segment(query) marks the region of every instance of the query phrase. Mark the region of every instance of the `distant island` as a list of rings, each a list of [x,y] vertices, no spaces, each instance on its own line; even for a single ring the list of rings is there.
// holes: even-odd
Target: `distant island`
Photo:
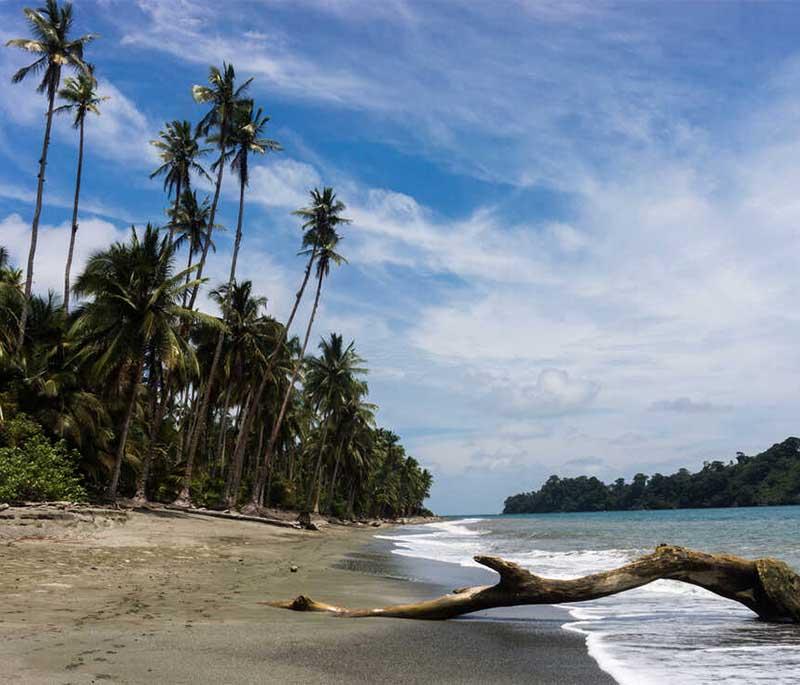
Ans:
[[[727,463],[717,460],[705,463],[700,471],[693,473],[684,468],[671,475],[637,473],[629,484],[621,477],[609,485],[594,477],[561,478],[553,474],[539,490],[513,495],[505,500],[503,514],[574,512],[724,507],[739,507],[800,504],[800,438],[790,437],[754,457],[738,452],[735,460]]]

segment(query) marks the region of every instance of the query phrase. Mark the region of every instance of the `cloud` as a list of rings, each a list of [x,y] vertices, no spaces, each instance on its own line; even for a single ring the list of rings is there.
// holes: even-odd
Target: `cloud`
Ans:
[[[685,414],[710,413],[722,411],[730,411],[732,407],[725,405],[718,405],[705,401],[696,401],[686,397],[682,397],[670,400],[662,400],[653,402],[650,406],[651,411],[680,413]]]
[[[40,224],[34,267],[34,292],[43,295],[52,290],[59,294],[63,294],[64,280],[64,272],[71,228],[69,221],[55,226]],[[118,229],[114,224],[97,218],[80,216],[72,269],[73,276],[81,272],[91,254],[108,247],[111,243],[127,239],[129,234],[127,230]],[[26,264],[30,242],[30,223],[17,214],[13,212],[0,221],[0,239],[9,252],[11,263],[24,270]]]

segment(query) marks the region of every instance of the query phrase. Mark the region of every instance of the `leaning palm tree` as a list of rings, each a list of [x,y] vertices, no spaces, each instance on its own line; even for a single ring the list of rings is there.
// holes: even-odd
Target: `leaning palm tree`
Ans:
[[[295,211],[295,215],[305,219],[303,226],[305,230],[303,241],[304,249],[301,253],[310,255],[316,258],[316,271],[317,283],[314,301],[306,329],[299,357],[294,369],[279,411],[274,423],[270,437],[252,489],[250,501],[247,506],[248,511],[257,511],[261,506],[269,463],[272,457],[293,390],[302,365],[305,353],[318,308],[324,279],[329,275],[331,265],[339,265],[347,261],[335,251],[341,238],[336,227],[351,222],[340,214],[346,209],[345,204],[338,200],[332,188],[326,187],[321,191],[316,188],[310,192],[312,203],[309,207]]]
[[[164,176],[164,188],[169,198],[174,191],[174,205],[170,213],[170,242],[174,236],[176,216],[179,210],[182,193],[189,190],[191,181],[190,176],[192,172],[211,181],[210,177],[197,159],[207,153],[210,149],[199,147],[197,132],[193,132],[189,121],[174,120],[167,123],[164,129],[159,132],[159,139],[151,141],[151,145],[158,149],[162,164],[150,174],[150,178]]]
[[[211,318],[185,309],[178,304],[183,291],[193,286],[193,282],[185,283],[185,272],[173,273],[173,250],[166,240],[159,238],[157,229],[148,225],[141,237],[133,228],[130,243],[116,243],[106,250],[93,255],[73,287],[77,294],[92,298],[79,311],[70,333],[80,341],[82,356],[91,362],[91,374],[97,378],[122,378],[122,393],[126,399],[124,418],[118,434],[118,441],[112,476],[106,492],[109,499],[116,496],[127,441],[148,354],[158,353],[166,363],[171,363],[177,354],[192,355],[191,349],[175,322]]]
[[[64,87],[58,92],[59,97],[66,103],[53,110],[57,113],[73,113],[73,128],[79,129],[79,146],[70,240],[65,270],[63,305],[65,313],[69,314],[70,288],[70,276],[78,225],[78,213],[84,150],[84,126],[87,113],[101,114],[98,105],[109,97],[98,97],[96,90],[97,82],[92,72],[79,74],[76,78],[66,78]]]
[[[73,21],[72,4],[67,2],[60,8],[56,0],[46,0],[45,7],[38,9],[27,8],[23,10],[33,37],[8,40],[7,46],[16,47],[37,55],[34,62],[18,70],[12,77],[12,83],[22,82],[29,74],[43,75],[36,91],[46,93],[48,103],[44,136],[38,176],[36,202],[31,228],[31,238],[27,264],[24,298],[19,319],[17,346],[21,349],[24,342],[26,322],[32,287],[35,256],[42,205],[45,176],[55,99],[60,83],[62,67],[67,67],[79,72],[89,73],[89,68],[83,58],[84,46],[96,37],[90,33],[73,40],[69,36]]]

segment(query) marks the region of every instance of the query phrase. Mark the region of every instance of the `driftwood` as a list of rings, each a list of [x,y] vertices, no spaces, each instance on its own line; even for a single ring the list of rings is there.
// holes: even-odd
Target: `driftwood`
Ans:
[[[735,556],[703,553],[676,546],[660,545],[655,551],[619,568],[570,580],[544,578],[533,574],[514,563],[492,556],[475,556],[477,562],[499,573],[501,579],[494,585],[462,588],[435,599],[409,604],[367,609],[348,609],[318,602],[302,595],[291,601],[265,602],[271,606],[300,611],[324,612],[343,617],[383,617],[440,620],[491,608],[525,605],[570,603],[596,599],[643,586],[659,579],[680,581],[704,588],[721,596],[741,603],[753,611],[763,620],[800,623],[800,576],[783,562],[769,558],[750,560]]]

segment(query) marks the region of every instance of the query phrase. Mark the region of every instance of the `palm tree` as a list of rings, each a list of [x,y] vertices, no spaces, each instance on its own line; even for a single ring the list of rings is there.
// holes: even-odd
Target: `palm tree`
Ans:
[[[198,201],[196,192],[186,189],[182,194],[173,219],[171,229],[177,230],[177,237],[174,237],[173,245],[176,251],[184,242],[188,244],[187,269],[191,268],[194,255],[203,251],[206,241],[210,241],[211,250],[216,250],[215,246],[210,237],[210,206],[208,198],[204,198],[202,202]],[[187,303],[188,291],[184,291],[182,306],[186,307]],[[189,272],[187,271],[187,282],[189,277]]]
[[[366,384],[357,380],[356,376],[366,373],[366,369],[358,365],[364,362],[356,353],[354,341],[344,348],[342,335],[332,333],[329,340],[322,340],[319,345],[321,355],[308,360],[304,386],[309,397],[322,416],[323,431],[315,467],[307,497],[307,510],[319,511],[319,487],[321,483],[321,469],[326,448],[329,428],[341,430],[346,408],[355,402],[366,393]]]
[[[263,114],[261,108],[254,112],[254,104],[252,100],[243,100],[236,109],[230,138],[231,150],[226,154],[225,159],[230,159],[230,169],[239,179],[239,203],[236,234],[231,262],[229,282],[234,282],[238,256],[242,235],[245,190],[249,183],[249,157],[251,153],[264,154],[268,151],[277,152],[283,149],[277,141],[261,137],[270,117]],[[223,163],[221,158],[216,164]]]
[[[170,229],[170,241],[174,235],[176,219],[183,191],[189,191],[191,171],[210,181],[210,177],[202,166],[196,160],[210,150],[199,146],[197,134],[193,132],[189,121],[174,120],[167,123],[164,129],[159,132],[159,139],[151,141],[151,144],[159,150],[159,155],[163,163],[150,174],[150,178],[164,176],[164,188],[169,198],[174,191],[175,198],[171,214]]]
[[[263,495],[268,465],[273,453],[293,390],[301,367],[319,304],[323,281],[330,271],[331,265],[339,265],[347,261],[335,251],[341,238],[337,231],[337,226],[351,222],[340,214],[346,209],[345,204],[338,200],[332,188],[327,187],[320,191],[316,188],[310,192],[312,202],[310,206],[296,211],[295,215],[305,219],[303,226],[305,230],[303,241],[304,249],[300,254],[307,254],[316,259],[316,269],[317,283],[315,297],[297,364],[294,369],[282,403],[274,424],[265,453],[252,489],[251,500],[247,508],[252,511],[260,508]]]
[[[93,299],[80,309],[71,333],[80,340],[83,357],[92,360],[91,371],[95,377],[119,377],[122,381],[122,395],[126,397],[126,408],[119,436],[112,476],[106,492],[109,499],[116,496],[126,444],[148,355],[155,353],[169,365],[179,355],[193,355],[191,349],[179,333],[176,321],[206,320],[211,318],[185,309],[178,304],[183,291],[193,286],[193,282],[185,283],[185,272],[173,273],[173,251],[166,239],[160,241],[157,229],[148,225],[141,237],[133,228],[130,243],[115,243],[107,250],[94,254],[74,285],[75,293]]]
[[[231,271],[228,282],[231,286],[236,275],[236,263],[241,237],[244,190],[248,179],[247,156],[253,146],[265,152],[268,145],[276,149],[280,147],[275,141],[257,138],[269,118],[260,123],[258,130],[251,128],[253,121],[247,111],[246,101],[242,97],[253,79],[249,79],[237,88],[235,71],[232,64],[223,64],[222,71],[212,66],[208,79],[211,86],[193,86],[192,93],[196,102],[211,102],[212,106],[208,113],[199,121],[198,130],[207,134],[215,127],[216,133],[208,139],[219,146],[219,156],[214,165],[217,171],[217,180],[211,205],[211,229],[214,224],[225,162],[230,154],[229,146],[233,146],[233,164],[239,175],[240,183],[239,217],[236,233],[236,242],[231,262]],[[175,503],[181,505],[191,504],[189,488],[191,482],[195,456],[201,435],[205,429],[206,417],[225,339],[221,333],[215,349],[210,371],[202,390],[196,425],[192,431],[186,456],[186,469],[184,474],[183,485]],[[198,277],[202,274],[208,252],[207,244],[200,258]],[[236,125],[242,111],[248,116],[243,131],[238,129]],[[193,309],[198,290],[195,286],[188,307]]]
[[[59,97],[67,103],[55,109],[55,113],[74,113],[73,128],[79,129],[79,146],[70,240],[65,270],[65,280],[63,302],[64,311],[69,314],[70,286],[70,275],[78,226],[78,211],[84,151],[84,127],[86,114],[90,112],[99,115],[100,111],[98,105],[109,97],[98,97],[96,90],[97,82],[92,73],[80,73],[76,78],[69,77],[65,81],[65,85],[58,93]]]
[[[89,33],[73,40],[69,36],[73,21],[72,4],[67,2],[60,8],[56,0],[46,0],[45,7],[35,10],[27,7],[23,10],[33,37],[8,40],[7,46],[16,47],[36,55],[36,61],[20,69],[12,76],[12,83],[19,83],[30,74],[43,74],[36,92],[46,93],[48,101],[45,130],[41,156],[39,162],[36,202],[31,228],[31,238],[27,264],[24,298],[20,315],[17,346],[20,350],[24,344],[26,322],[32,287],[35,255],[42,204],[45,175],[54,108],[55,97],[59,87],[62,68],[67,66],[78,72],[89,73],[89,68],[83,59],[84,46],[96,37]]]
[[[4,362],[7,358],[11,356],[16,346],[16,337],[23,298],[23,289],[21,281],[22,271],[10,266],[6,248],[0,246],[0,362]]]
[[[233,65],[223,63],[222,70],[212,66],[209,72],[209,86],[193,85],[192,94],[195,102],[211,104],[211,108],[201,120],[197,128],[198,134],[207,135],[215,129],[214,140],[218,146],[220,154],[216,164],[217,174],[209,221],[212,231],[214,226],[224,171],[224,161],[228,148],[235,111],[253,79],[248,79],[237,88],[235,82],[235,71]],[[208,244],[206,244],[200,259],[197,275],[198,280],[201,279],[207,256]],[[190,309],[194,307],[199,285],[193,289],[189,304]]]

